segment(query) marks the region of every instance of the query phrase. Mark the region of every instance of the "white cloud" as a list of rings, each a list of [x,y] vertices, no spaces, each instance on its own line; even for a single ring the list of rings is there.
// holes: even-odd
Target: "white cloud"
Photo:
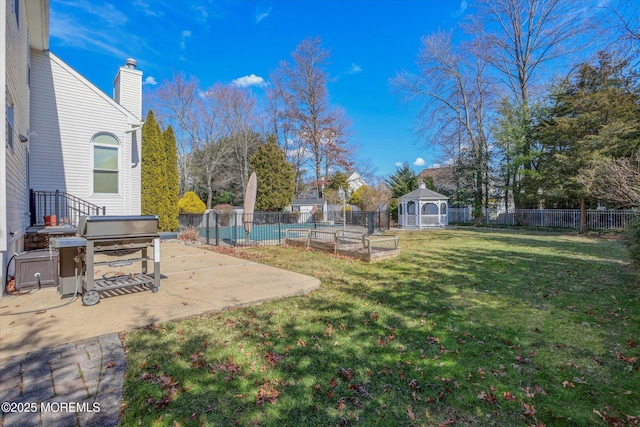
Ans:
[[[181,36],[180,48],[185,49],[186,47],[186,40],[192,35],[191,31],[187,30],[183,30]]]
[[[468,6],[468,4],[466,0],[462,0],[460,4],[459,8],[454,15],[457,16],[461,16],[466,10]]]
[[[401,162],[396,162],[395,165],[397,167],[402,167],[403,165],[403,163]]]
[[[238,87],[248,87],[252,86],[263,87],[267,86],[267,82],[261,77],[254,74],[249,75],[245,76],[232,80],[231,84]]]
[[[152,76],[147,76],[144,81],[143,84],[146,85],[153,85],[151,86],[157,85],[157,83],[156,79]]]
[[[272,8],[270,8],[265,12],[257,13],[255,19],[256,19],[256,23],[259,23],[270,15]]]
[[[424,166],[426,162],[425,161],[423,158],[419,157],[412,163],[416,166]]]
[[[354,74],[362,72],[362,68],[358,65],[354,63],[352,63],[350,70],[346,73],[349,74]]]

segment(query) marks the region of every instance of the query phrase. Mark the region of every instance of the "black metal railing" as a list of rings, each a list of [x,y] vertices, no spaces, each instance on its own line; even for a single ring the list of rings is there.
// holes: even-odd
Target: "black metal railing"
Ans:
[[[52,225],[68,224],[76,227],[81,215],[106,215],[106,207],[101,207],[86,201],[70,194],[58,190],[52,191],[40,191],[30,190],[30,217],[31,225],[39,225],[48,223],[44,217],[49,217]]]

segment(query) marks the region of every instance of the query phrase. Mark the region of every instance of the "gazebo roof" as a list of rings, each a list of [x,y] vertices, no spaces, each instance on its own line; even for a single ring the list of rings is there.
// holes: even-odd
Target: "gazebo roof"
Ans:
[[[428,201],[437,200],[448,200],[449,198],[448,196],[441,194],[431,190],[427,189],[421,184],[421,187],[413,191],[398,198],[398,200],[430,200]]]

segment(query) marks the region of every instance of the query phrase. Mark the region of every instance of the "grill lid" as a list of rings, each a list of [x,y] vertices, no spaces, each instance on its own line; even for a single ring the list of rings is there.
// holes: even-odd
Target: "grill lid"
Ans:
[[[103,238],[146,237],[158,237],[158,217],[154,215],[132,216],[81,216],[78,226],[78,234],[83,237],[90,239]]]

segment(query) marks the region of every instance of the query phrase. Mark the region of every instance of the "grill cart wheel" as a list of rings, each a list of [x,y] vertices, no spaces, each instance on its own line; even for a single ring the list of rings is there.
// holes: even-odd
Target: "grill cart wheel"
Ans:
[[[100,295],[98,291],[94,290],[89,290],[91,291],[84,292],[82,295],[82,300],[83,304],[87,306],[91,306],[96,304],[98,303],[100,299]]]
[[[151,288],[152,292],[153,293],[157,293],[159,290],[159,288],[155,286],[154,286]]]

